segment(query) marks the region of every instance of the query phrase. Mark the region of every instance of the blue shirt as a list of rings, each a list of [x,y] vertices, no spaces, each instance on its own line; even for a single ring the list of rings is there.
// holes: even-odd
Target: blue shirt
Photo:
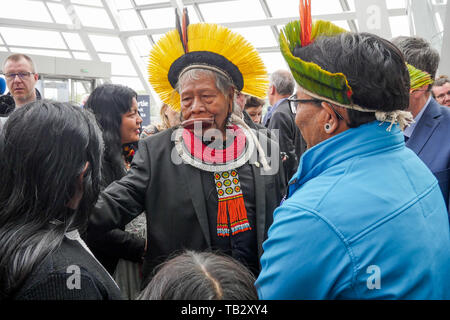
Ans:
[[[426,166],[413,151],[405,147],[404,137],[398,126],[394,126],[390,132],[385,131],[389,124],[375,121],[343,132],[307,150],[302,156],[297,172],[290,181],[288,197],[274,213],[274,221],[268,232],[268,238],[263,245],[264,252],[261,258],[262,270],[255,284],[260,299],[450,299],[450,234],[446,208],[436,179]]]

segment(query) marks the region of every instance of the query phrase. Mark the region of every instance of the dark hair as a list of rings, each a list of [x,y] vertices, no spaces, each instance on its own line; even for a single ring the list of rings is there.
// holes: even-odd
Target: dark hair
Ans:
[[[431,44],[424,39],[419,37],[414,37],[400,36],[392,39],[393,44],[397,46],[403,54],[407,62],[417,68],[430,74],[432,79],[434,80],[436,75],[437,70],[439,65],[440,59],[438,51],[431,46]]]
[[[447,83],[450,83],[450,79],[446,75],[443,75],[439,76],[433,84],[433,87],[438,87],[442,86]]]
[[[105,152],[102,160],[103,164],[102,185],[104,188],[112,182],[121,178],[125,175],[126,171],[122,155],[122,147],[120,130],[122,119],[122,115],[130,111],[132,104],[132,99],[137,97],[137,93],[130,88],[122,85],[114,84],[105,84],[94,89],[87,100],[85,108],[92,110],[103,132],[103,138],[105,145]]]
[[[256,97],[252,96],[250,96],[247,100],[244,109],[246,108],[255,107],[264,106],[265,102],[265,101]]]
[[[151,281],[141,293],[138,297],[139,300],[257,300],[258,298],[256,289],[254,285],[255,279],[253,275],[247,268],[237,261],[230,257],[218,253],[206,252],[185,251],[185,252],[170,259],[158,266],[155,270],[156,274]]]
[[[46,100],[37,100],[18,109],[12,113],[5,125],[0,138],[0,298],[9,298],[13,296],[37,265],[47,256],[59,246],[66,232],[75,228],[83,230],[86,226],[88,214],[97,200],[100,188],[102,141],[101,134],[94,117],[90,112],[69,104]],[[77,209],[70,209],[66,206],[75,194],[80,176],[85,168],[87,162],[88,166],[83,178],[83,196]]]
[[[296,48],[294,54],[306,61],[313,62],[332,73],[342,72],[346,76],[353,93],[352,99],[355,104],[368,109],[383,111],[406,110],[409,104],[409,93],[410,83],[409,74],[402,53],[391,42],[370,33],[344,33],[331,37],[320,37],[311,44],[302,48]],[[350,120],[349,127],[355,127],[375,120],[375,114],[347,109]]]

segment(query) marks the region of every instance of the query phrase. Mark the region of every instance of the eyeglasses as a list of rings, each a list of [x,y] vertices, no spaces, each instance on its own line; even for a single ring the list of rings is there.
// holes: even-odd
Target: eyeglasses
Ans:
[[[15,79],[17,75],[19,78],[23,80],[23,79],[27,79],[29,78],[31,74],[36,74],[33,72],[20,72],[18,73],[8,73],[4,74],[7,79],[11,81]]]
[[[318,99],[296,99],[296,94],[292,95],[286,100],[288,100],[291,111],[293,114],[297,114],[296,113],[297,106],[301,103],[304,104],[308,103],[312,103],[321,104],[322,101]]]
[[[292,114],[296,114],[297,106],[301,103],[303,104],[310,103],[320,104],[325,101],[323,101],[319,99],[295,99],[296,95],[294,94],[287,99],[289,103]],[[340,120],[344,120],[344,118],[341,114],[337,112],[331,103],[329,103],[330,106],[336,115]]]

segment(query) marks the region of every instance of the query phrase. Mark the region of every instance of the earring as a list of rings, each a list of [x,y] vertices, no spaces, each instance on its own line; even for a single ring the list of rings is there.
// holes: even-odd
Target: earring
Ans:
[[[328,123],[327,122],[324,126],[325,131],[327,132],[331,129],[331,125]]]

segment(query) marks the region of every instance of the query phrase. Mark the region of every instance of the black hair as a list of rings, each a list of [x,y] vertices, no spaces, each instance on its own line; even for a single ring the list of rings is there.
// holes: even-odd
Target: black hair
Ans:
[[[409,97],[410,79],[403,55],[391,42],[373,34],[367,33],[344,33],[331,37],[320,37],[311,44],[305,47],[295,49],[294,55],[306,61],[316,63],[324,69],[332,73],[340,72],[346,75],[349,84],[353,92],[352,99],[355,104],[368,109],[383,111],[406,110],[409,104]],[[349,127],[355,127],[375,120],[375,114],[347,109],[350,120]]]
[[[156,273],[150,282],[137,298],[140,300],[257,300],[258,298],[256,289],[254,285],[255,279],[253,275],[246,267],[236,260],[228,256],[222,254],[211,252],[197,252],[188,250],[174,257],[170,258],[164,263],[158,266],[155,270]]]
[[[247,100],[245,105],[244,108],[244,109],[252,107],[255,107],[264,106],[265,102],[265,101],[256,97],[252,96],[250,96]]]
[[[113,84],[104,84],[94,89],[90,95],[86,103],[86,108],[92,110],[103,132],[103,138],[105,145],[105,152],[102,160],[103,164],[102,185],[104,188],[112,182],[121,178],[125,175],[126,171],[122,155],[122,147],[120,130],[122,119],[122,115],[130,111],[132,104],[132,99],[137,97],[137,93],[132,89],[123,85]]]
[[[100,189],[102,142],[101,132],[93,116],[90,112],[69,104],[46,100],[38,100],[22,107],[13,112],[6,123],[0,137],[0,282],[0,298],[13,298],[23,283],[34,269],[41,262],[60,245],[66,232],[73,229],[85,230],[88,215],[97,200]],[[77,209],[71,209],[66,206],[76,193],[80,177],[86,168],[83,177],[83,195]]]

